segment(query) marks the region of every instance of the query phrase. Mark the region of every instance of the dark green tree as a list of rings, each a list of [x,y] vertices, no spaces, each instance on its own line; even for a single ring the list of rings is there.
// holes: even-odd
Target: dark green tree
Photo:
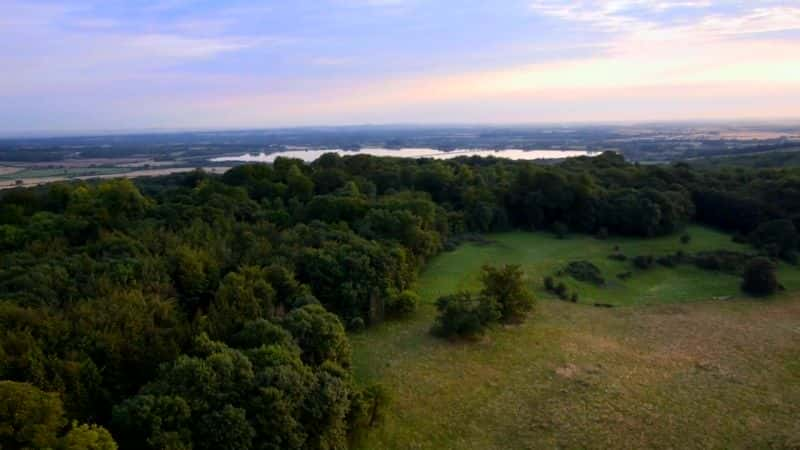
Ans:
[[[481,278],[483,285],[481,296],[490,298],[500,306],[501,320],[507,323],[522,321],[533,307],[534,303],[534,297],[527,287],[524,280],[524,273],[519,265],[506,265],[501,268],[483,266]]]
[[[744,272],[743,278],[742,289],[746,292],[753,295],[764,296],[773,294],[778,290],[779,286],[776,274],[776,266],[770,259],[763,257],[757,257],[748,262]]]

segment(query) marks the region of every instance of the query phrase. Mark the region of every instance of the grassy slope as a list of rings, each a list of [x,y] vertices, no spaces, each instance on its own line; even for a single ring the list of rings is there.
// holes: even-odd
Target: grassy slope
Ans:
[[[439,294],[478,287],[478,270],[483,263],[522,263],[532,286],[538,289],[544,276],[572,259],[588,259],[600,266],[609,280],[625,265],[605,258],[616,244],[627,254],[666,253],[681,247],[688,251],[736,247],[727,237],[709,230],[691,228],[692,243],[683,247],[675,236],[647,241],[612,239],[600,242],[584,236],[561,241],[543,234],[510,233],[493,237],[498,243],[486,246],[468,245],[433,260],[421,278],[419,290],[425,304],[412,320],[390,323],[353,337],[355,370],[361,380],[381,380],[394,392],[394,402],[385,425],[363,447],[370,449],[395,448],[457,449],[658,447],[689,448],[800,445],[800,311],[800,303],[787,298],[773,301],[702,301],[711,297],[736,295],[739,279],[686,267],[675,270],[661,268],[635,275],[631,281],[603,289],[581,286],[582,302],[595,300],[623,305],[652,304],[646,308],[630,307],[608,310],[550,300],[541,301],[533,318],[520,327],[498,327],[478,343],[450,343],[430,337],[427,332],[435,314],[432,303]],[[799,288],[797,269],[781,268],[782,281],[791,289]]]

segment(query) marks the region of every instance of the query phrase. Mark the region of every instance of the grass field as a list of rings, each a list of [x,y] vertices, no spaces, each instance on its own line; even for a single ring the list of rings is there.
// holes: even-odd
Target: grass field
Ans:
[[[39,178],[58,177],[62,177],[67,178],[85,176],[104,175],[122,173],[130,170],[130,169],[115,167],[81,167],[79,168],[29,168],[11,173],[4,174],[0,174],[0,180],[17,180],[15,179],[30,180]]]
[[[608,280],[630,265],[606,258],[616,244],[625,254],[665,254],[681,247],[688,252],[725,248],[745,250],[720,233],[695,227],[688,229],[693,238],[689,245],[680,244],[677,235],[653,240],[613,239],[602,241],[582,236],[559,241],[546,234],[514,233],[491,236],[492,245],[466,245],[431,262],[418,283],[423,305],[413,319],[388,323],[353,337],[355,374],[362,381],[382,381],[393,394],[393,402],[385,424],[363,444],[363,449],[500,449],[561,448],[800,448],[800,303],[790,291],[800,288],[800,269],[781,266],[780,277],[790,292],[772,300],[740,298],[737,277],[686,267],[675,269],[658,268],[635,274],[631,280],[599,288],[568,281],[581,294],[583,305],[553,300],[540,289],[542,278],[574,259],[588,259],[600,267]],[[436,313],[432,304],[439,295],[462,289],[477,289],[480,265],[510,263],[521,264],[540,301],[533,316],[522,326],[494,328],[478,343],[454,343],[433,338],[427,333]],[[584,304],[596,301],[621,305],[610,310]],[[710,300],[716,297],[734,297],[728,300]]]

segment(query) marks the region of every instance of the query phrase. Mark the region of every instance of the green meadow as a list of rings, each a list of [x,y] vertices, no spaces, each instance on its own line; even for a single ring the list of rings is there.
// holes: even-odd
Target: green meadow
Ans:
[[[800,444],[800,305],[793,293],[800,289],[800,268],[782,265],[778,275],[788,292],[769,300],[744,297],[739,290],[740,277],[684,265],[635,270],[631,262],[608,259],[616,248],[628,257],[724,249],[750,252],[752,248],[731,242],[730,236],[702,227],[689,227],[690,243],[680,243],[680,234],[653,239],[612,238],[601,240],[579,234],[560,240],[547,233],[507,233],[488,236],[486,244],[469,243],[433,259],[421,276],[417,288],[423,303],[413,318],[384,324],[352,337],[356,376],[363,382],[381,382],[390,390],[393,400],[384,424],[361,444],[364,449],[666,448],[797,448]],[[433,338],[428,332],[436,314],[433,304],[439,296],[461,290],[478,290],[480,267],[485,264],[520,264],[538,301],[535,311],[523,325],[495,327],[479,342],[452,342]],[[574,260],[588,260],[600,268],[607,282],[604,287],[578,282],[566,276],[557,278],[581,296],[578,304],[560,301],[543,289],[543,280]],[[621,282],[615,275],[630,271],[632,278]],[[611,309],[593,307],[594,302],[615,305]]]

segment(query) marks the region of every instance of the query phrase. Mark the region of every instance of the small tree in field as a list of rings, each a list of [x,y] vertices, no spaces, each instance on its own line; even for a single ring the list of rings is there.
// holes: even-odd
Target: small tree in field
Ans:
[[[482,334],[486,326],[497,321],[501,317],[499,305],[492,299],[482,296],[478,297],[468,292],[461,292],[456,294],[440,297],[437,301],[437,307],[439,314],[432,330],[433,334],[442,337],[451,337],[456,336],[470,338],[478,336]]]
[[[748,263],[744,273],[742,289],[746,292],[753,295],[770,295],[774,293],[778,290],[779,286],[775,272],[776,270],[775,264],[769,259],[764,257],[758,257],[753,259]]]
[[[522,269],[517,265],[507,265],[501,268],[496,268],[484,265],[482,274],[483,288],[481,295],[492,299],[500,306],[501,320],[508,323],[522,321],[533,306],[534,300],[533,296],[524,283]]]

